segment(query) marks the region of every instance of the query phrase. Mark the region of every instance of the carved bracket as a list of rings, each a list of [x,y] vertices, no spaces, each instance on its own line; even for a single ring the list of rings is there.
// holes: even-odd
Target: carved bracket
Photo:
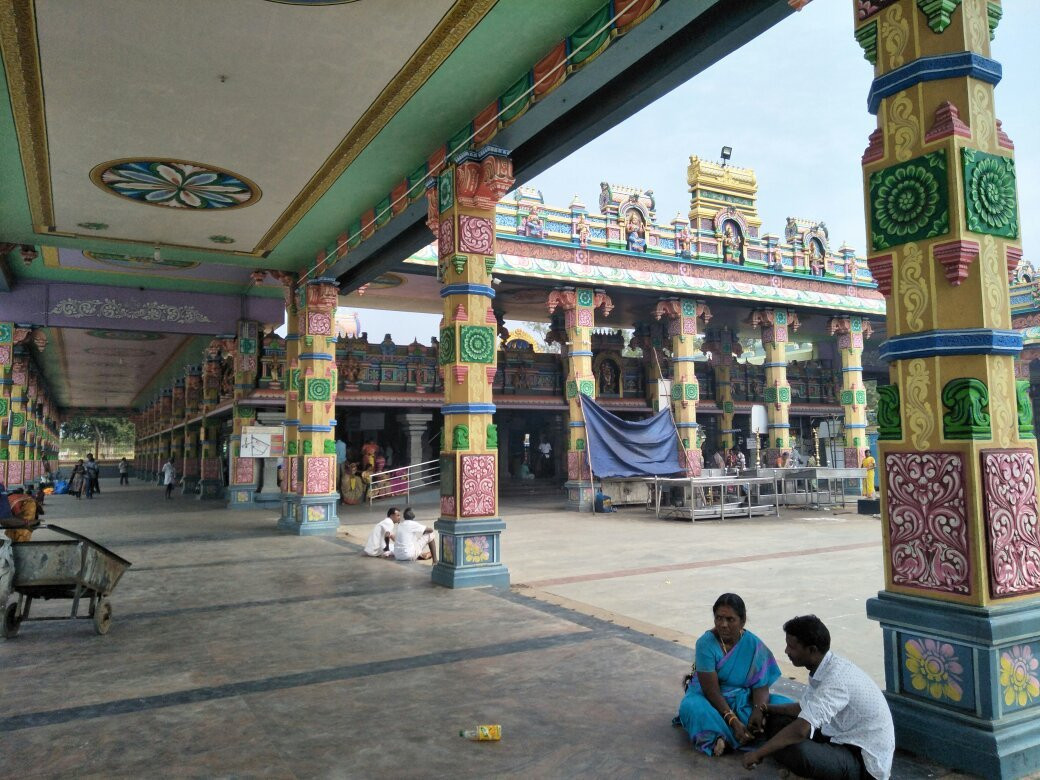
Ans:
[[[943,266],[946,278],[952,286],[958,286],[967,278],[972,262],[978,258],[980,249],[978,242],[966,240],[958,240],[932,246],[933,257]]]

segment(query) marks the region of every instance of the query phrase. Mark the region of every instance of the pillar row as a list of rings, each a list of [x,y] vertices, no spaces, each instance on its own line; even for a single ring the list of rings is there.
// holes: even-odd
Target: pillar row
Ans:
[[[256,408],[243,403],[255,387],[259,364],[260,338],[259,323],[249,320],[242,320],[238,323],[233,355],[234,381],[232,416],[232,431],[229,442],[229,486],[228,507],[234,509],[248,509],[253,507],[253,499],[259,484],[259,475],[255,458],[241,456],[242,431],[248,426],[254,425],[256,420]]]

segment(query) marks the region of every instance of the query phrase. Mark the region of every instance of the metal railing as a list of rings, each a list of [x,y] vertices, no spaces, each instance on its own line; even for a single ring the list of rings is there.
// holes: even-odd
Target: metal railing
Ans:
[[[438,459],[411,465],[392,469],[372,474],[367,495],[371,506],[375,499],[404,495],[409,501],[411,492],[440,483],[440,464]]]

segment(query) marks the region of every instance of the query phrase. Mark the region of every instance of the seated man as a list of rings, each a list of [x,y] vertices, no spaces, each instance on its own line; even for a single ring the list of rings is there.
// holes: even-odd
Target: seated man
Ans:
[[[886,701],[880,689],[868,675],[845,658],[831,652],[829,631],[815,615],[795,617],[783,625],[787,641],[786,652],[793,665],[809,669],[809,687],[797,703],[765,706],[767,743],[743,757],[744,768],[751,769],[771,753],[788,770],[803,778],[870,778],[886,780],[890,777],[895,742],[892,718]]]
[[[403,521],[399,512],[393,518],[396,525],[394,532],[393,557],[399,561],[408,561],[432,559],[433,563],[437,563],[436,540],[434,528],[426,527],[414,520],[414,513],[409,506],[404,512]]]
[[[368,557],[384,557],[388,558],[393,556],[392,548],[395,525],[400,518],[400,510],[395,507],[390,507],[387,512],[387,516],[373,527],[365,544],[363,552]]]
[[[43,510],[39,503],[32,497],[32,486],[30,485],[28,494],[21,488],[14,489],[7,494],[5,498],[0,498],[9,506],[9,514],[2,524],[5,529],[5,535],[15,542],[25,542],[30,541],[32,532],[39,524],[39,516],[43,514]]]

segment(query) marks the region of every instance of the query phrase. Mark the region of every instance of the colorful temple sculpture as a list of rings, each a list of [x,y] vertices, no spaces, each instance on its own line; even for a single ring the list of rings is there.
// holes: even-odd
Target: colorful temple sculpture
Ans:
[[[995,114],[994,88],[1002,73],[989,51],[1002,11],[997,2],[932,3],[904,1],[856,3],[856,36],[875,71],[867,102],[878,121],[862,159],[869,237],[868,264],[886,299],[886,338],[880,356],[889,363],[890,384],[879,388],[878,418],[886,588],[868,604],[868,614],[883,627],[887,694],[896,725],[897,743],[942,762],[987,777],[1018,777],[1037,769],[1040,726],[1034,655],[1040,650],[1040,544],[1037,509],[1037,451],[1029,389],[1016,379],[1029,371],[1021,356],[1027,313],[1013,319],[1011,305],[1023,285],[1008,289],[1022,258],[1013,145]]]

